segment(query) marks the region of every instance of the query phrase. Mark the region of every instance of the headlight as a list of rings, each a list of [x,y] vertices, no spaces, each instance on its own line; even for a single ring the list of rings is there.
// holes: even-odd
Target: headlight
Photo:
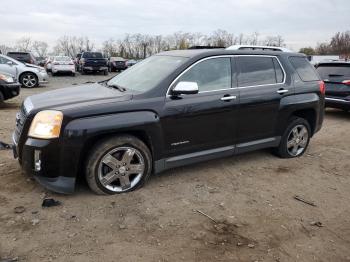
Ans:
[[[14,78],[11,76],[6,75],[2,74],[0,74],[0,79],[8,83],[13,83],[14,82]]]
[[[50,110],[45,110],[38,113],[37,113],[32,122],[31,127],[30,127],[28,136],[36,138],[48,139],[57,138],[59,137],[63,118],[63,116],[62,112],[58,111]]]

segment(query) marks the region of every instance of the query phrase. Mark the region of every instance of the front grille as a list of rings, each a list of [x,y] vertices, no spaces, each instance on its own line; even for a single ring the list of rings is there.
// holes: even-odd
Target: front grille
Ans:
[[[16,124],[14,134],[14,139],[16,143],[17,144],[19,140],[21,134],[27,117],[27,113],[23,105],[22,105],[20,110],[16,115]]]

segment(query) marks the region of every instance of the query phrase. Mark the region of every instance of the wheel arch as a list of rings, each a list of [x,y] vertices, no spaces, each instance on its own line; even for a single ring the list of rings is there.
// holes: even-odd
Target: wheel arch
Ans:
[[[101,141],[110,137],[126,135],[134,136],[143,142],[150,150],[153,162],[158,159],[162,148],[162,137],[160,128],[159,117],[154,112],[150,112],[140,112],[122,113],[113,115],[92,117],[74,120],[67,125],[64,131],[64,139],[67,140],[67,144],[74,145],[76,152],[79,156],[77,166],[77,176],[81,176],[81,171],[88,156],[94,146]]]
[[[39,83],[39,78],[36,73],[35,73],[31,71],[25,71],[19,74],[21,75],[18,76],[18,80],[21,81],[22,76],[27,73],[33,74],[35,77],[37,81],[37,86]],[[21,83],[22,85],[24,84],[22,83]]]

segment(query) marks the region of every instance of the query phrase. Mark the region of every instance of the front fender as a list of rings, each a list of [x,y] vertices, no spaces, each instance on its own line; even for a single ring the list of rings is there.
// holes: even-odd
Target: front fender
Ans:
[[[63,130],[62,143],[62,153],[67,152],[64,163],[74,169],[76,174],[79,170],[79,163],[84,157],[83,153],[90,148],[85,148],[85,145],[99,137],[103,137],[120,133],[125,133],[142,132],[146,134],[148,139],[151,143],[151,150],[153,153],[153,161],[158,160],[163,149],[163,140],[159,118],[156,113],[149,111],[140,111],[136,112],[120,113],[82,118],[73,120],[67,123]]]

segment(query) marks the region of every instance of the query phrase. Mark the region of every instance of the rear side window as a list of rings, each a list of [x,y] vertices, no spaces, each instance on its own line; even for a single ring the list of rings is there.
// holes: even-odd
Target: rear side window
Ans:
[[[241,87],[254,86],[272,84],[283,82],[284,75],[280,66],[275,57],[268,57],[246,56],[237,57],[238,75],[238,86]]]
[[[290,57],[289,59],[292,65],[297,72],[302,81],[306,82],[309,81],[315,81],[320,80],[314,68],[309,62],[306,57]]]
[[[211,91],[231,88],[231,62],[230,58],[213,58],[211,59],[205,60],[197,64],[190,69],[179,78],[178,82],[182,81],[195,82],[198,84],[199,92],[207,91]]]
[[[350,76],[350,63],[348,64],[339,64],[333,63],[335,64],[320,64],[316,69],[322,79],[328,79],[334,77],[344,77],[349,78]]]

